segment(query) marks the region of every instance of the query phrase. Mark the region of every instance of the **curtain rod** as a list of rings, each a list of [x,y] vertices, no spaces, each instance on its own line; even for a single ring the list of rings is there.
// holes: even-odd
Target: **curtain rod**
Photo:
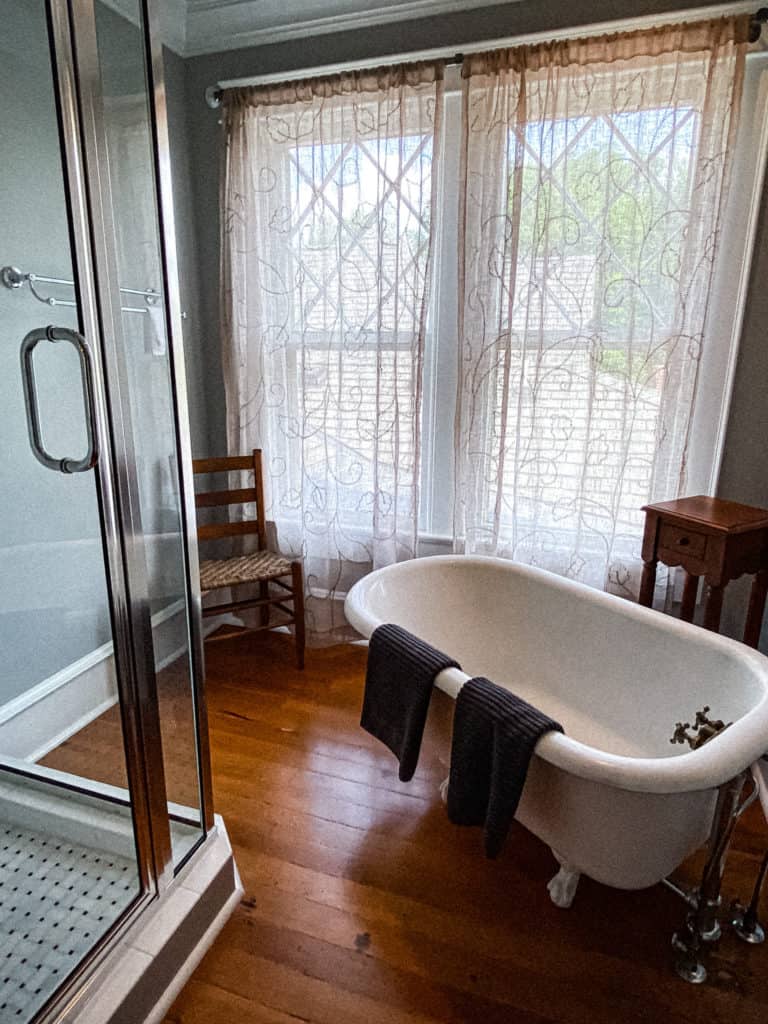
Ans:
[[[622,31],[624,25],[626,29],[648,27],[668,23],[667,18],[684,17],[695,20],[748,12],[752,4],[739,3],[669,12],[661,16],[651,15],[586,25],[554,31],[523,34],[516,36],[472,43],[461,48],[461,52],[455,52],[444,48],[386,55],[362,60],[297,69],[218,82],[206,88],[204,94],[207,105],[213,109],[219,108],[224,89],[247,86],[275,84],[398,63],[409,63],[425,60],[443,60],[447,66],[460,65],[467,54],[558,39],[577,38],[586,34],[600,34],[607,31]],[[768,8],[759,8],[751,18],[749,42],[757,42],[761,36],[762,25],[768,23]]]

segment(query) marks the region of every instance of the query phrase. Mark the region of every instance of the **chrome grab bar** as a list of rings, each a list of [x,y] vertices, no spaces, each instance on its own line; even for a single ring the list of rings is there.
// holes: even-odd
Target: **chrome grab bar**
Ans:
[[[99,454],[96,432],[96,412],[92,371],[92,356],[86,339],[76,331],[61,327],[49,326],[31,330],[22,341],[20,352],[23,388],[30,445],[37,460],[46,468],[66,474],[84,472],[94,467],[98,460]],[[56,459],[47,452],[43,443],[38,405],[33,356],[34,349],[43,340],[52,342],[67,341],[76,348],[79,358],[83,396],[85,400],[87,448],[86,454],[81,459],[67,458]]]

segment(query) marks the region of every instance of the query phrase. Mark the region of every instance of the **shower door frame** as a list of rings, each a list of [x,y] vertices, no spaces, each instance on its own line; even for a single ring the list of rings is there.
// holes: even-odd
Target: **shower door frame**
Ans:
[[[189,822],[202,830],[201,841],[214,825],[205,695],[202,614],[191,451],[184,365],[182,322],[176,260],[176,242],[158,0],[137,0],[140,12],[146,80],[152,164],[167,336],[180,510],[181,536],[185,567],[185,592],[199,798],[199,821]],[[124,359],[120,290],[114,244],[114,231],[98,45],[96,34],[95,0],[48,0],[49,4],[68,8],[77,45],[71,51],[74,76],[80,87],[81,134],[89,189],[95,276],[107,323],[101,337],[107,377],[123,397],[117,403],[125,427],[115,435],[123,450],[119,452],[124,486],[119,516],[128,537],[134,540],[141,535],[138,483],[131,443],[128,371]],[[161,749],[149,609],[146,564],[138,553],[129,577],[135,590],[133,604],[134,621],[143,620],[145,633],[134,646],[139,665],[144,660],[144,669],[139,675],[138,700],[146,713],[153,749]],[[168,814],[164,786],[153,802],[158,814]],[[146,782],[150,790],[164,774],[153,769]],[[164,871],[173,872],[169,853],[164,856]]]
[[[194,486],[176,245],[173,192],[159,10],[160,0],[138,0],[144,54],[153,177],[168,353],[180,512],[190,666],[199,796],[199,824],[203,839],[214,827],[213,802],[204,679],[204,654]],[[112,402],[111,411],[120,413],[123,429],[114,433],[113,456],[118,458],[124,489],[118,489],[119,522],[125,541],[141,538],[138,483],[131,440],[128,372],[125,364],[120,292],[114,242],[113,208],[109,175],[101,173],[108,165],[94,0],[47,0],[50,7],[68,10],[71,27],[66,56],[79,91],[82,150],[85,162],[86,224],[90,223],[95,287],[102,306],[104,325],[100,337],[107,378],[122,392],[122,401]],[[152,645],[146,564],[140,552],[135,552],[133,568],[128,574],[134,593],[128,587],[130,622],[141,625],[133,646],[140,666],[138,696],[150,734],[160,723]],[[162,820],[169,815],[164,784],[151,803]],[[169,878],[182,867],[195,848],[173,869],[169,853],[158,859]],[[163,750],[159,731],[151,751]],[[162,766],[162,758],[149,766],[151,775]],[[149,777],[147,784],[150,790],[157,782]],[[73,53],[72,32],[77,43]]]
[[[183,336],[183,321],[180,298],[174,199],[159,7],[161,0],[141,0],[147,83],[150,97],[149,110],[161,263],[165,283],[166,321],[168,326],[169,356],[177,450],[177,462],[186,568],[185,577],[188,614],[191,681],[193,692],[195,731],[200,799],[200,822],[206,836],[214,827],[213,797],[207,711],[204,683],[205,673],[202,598],[199,580],[199,561],[195,496]]]
[[[35,1024],[58,1020],[65,1007],[72,1007],[104,960],[154,902],[170,888],[175,875],[215,831],[203,683],[204,669],[194,501],[183,355],[165,95],[157,5],[153,0],[140,0],[154,191],[156,198],[178,473],[182,548],[184,557],[188,644],[198,773],[200,837],[177,866],[173,862],[148,592],[148,577],[142,544],[138,486],[128,403],[128,376],[123,354],[123,339],[100,78],[94,0],[45,0],[73,260],[73,276],[83,332],[92,341],[96,428],[101,456],[95,470],[119,702],[125,748],[130,810],[136,847],[139,890],[133,901],[82,960],[35,1018]],[[53,788],[96,796],[108,801],[97,783],[83,778],[71,786],[31,766],[0,766],[14,774],[49,782]]]

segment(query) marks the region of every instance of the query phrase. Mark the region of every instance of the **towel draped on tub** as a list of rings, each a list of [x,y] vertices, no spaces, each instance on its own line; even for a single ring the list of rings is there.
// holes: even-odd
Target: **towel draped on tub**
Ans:
[[[459,692],[455,707],[447,806],[448,818],[457,825],[484,825],[485,853],[490,858],[497,857],[516,812],[536,743],[546,732],[563,730],[561,725],[521,698],[483,677],[476,677],[466,682]]]
[[[447,800],[448,817],[456,825],[483,825],[486,856],[497,857],[516,812],[536,743],[547,731],[563,731],[561,725],[523,699],[481,676],[465,682],[456,699]],[[410,781],[416,769],[434,681],[438,674],[448,667],[460,667],[456,661],[399,626],[384,623],[370,637],[361,726],[387,746],[399,760],[399,780]]]
[[[457,662],[399,626],[386,624],[378,627],[370,637],[361,726],[384,743],[399,760],[399,779],[408,782],[413,776],[416,768],[434,680],[439,673],[449,667],[459,667]]]

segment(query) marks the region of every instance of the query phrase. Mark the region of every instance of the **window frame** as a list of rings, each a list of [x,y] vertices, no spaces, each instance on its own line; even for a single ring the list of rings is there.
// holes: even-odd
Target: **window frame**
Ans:
[[[686,492],[716,494],[725,445],[734,379],[768,159],[768,50],[748,53],[742,95],[742,112],[718,259],[715,265],[711,312],[694,401],[687,459]],[[458,317],[459,192],[462,136],[462,87],[459,67],[448,67],[445,74],[444,117],[437,202],[440,212],[435,239],[432,286],[425,347],[422,422],[421,494],[419,520],[421,554],[443,553],[453,547],[454,445],[459,348]],[[716,338],[726,339],[722,344],[713,343]]]

